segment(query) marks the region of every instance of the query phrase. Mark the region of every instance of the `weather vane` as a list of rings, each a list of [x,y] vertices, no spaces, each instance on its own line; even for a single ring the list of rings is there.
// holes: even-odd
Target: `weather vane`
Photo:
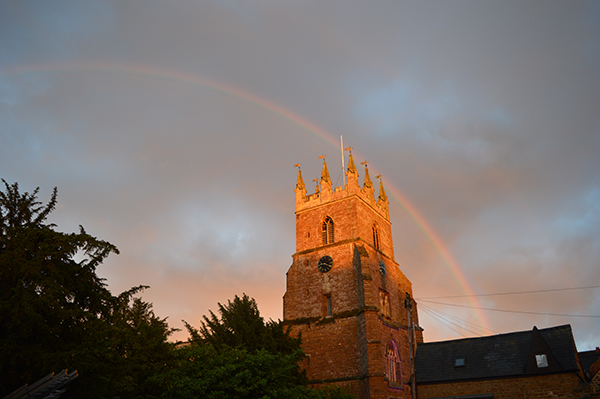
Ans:
[[[296,166],[299,170],[301,165],[302,164],[298,163],[294,165],[295,168]]]
[[[343,150],[348,151],[349,151],[349,152],[351,155],[352,147],[348,147]]]
[[[320,157],[319,155],[319,159],[323,159],[324,163],[325,161],[325,155],[321,155]]]

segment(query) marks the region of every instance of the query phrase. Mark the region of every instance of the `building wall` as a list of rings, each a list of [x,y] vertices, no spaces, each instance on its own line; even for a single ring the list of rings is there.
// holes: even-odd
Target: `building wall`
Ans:
[[[600,372],[597,372],[593,377],[591,383],[590,381],[590,386],[588,390],[589,394],[590,394],[590,398],[600,398]]]
[[[478,381],[455,382],[431,384],[419,384],[417,391],[417,398],[421,399],[483,394],[493,394],[493,399],[507,399],[520,398],[524,399],[545,398],[582,398],[589,389],[581,381],[576,373],[555,374]]]
[[[410,387],[406,384],[410,378],[407,317],[404,301],[407,293],[412,297],[412,285],[395,262],[391,227],[386,201],[376,201],[372,189],[360,189],[356,180],[349,176],[349,182],[345,189],[339,188],[308,195],[297,187],[296,194],[296,253],[292,256],[293,262],[287,274],[287,285],[284,300],[284,322],[291,326],[293,334],[302,336],[303,349],[307,357],[302,364],[312,385],[335,384],[346,388],[360,398],[384,399],[395,398],[410,398]],[[387,346],[391,338],[396,342],[401,362],[402,381],[398,384],[390,384],[385,373]],[[322,245],[322,222],[329,216],[334,222],[335,241],[331,244]],[[327,273],[318,272],[318,260],[325,255],[332,256],[334,263],[333,268]],[[373,224],[379,228],[379,246],[374,245]],[[417,325],[416,308],[413,302],[413,320]],[[328,297],[331,301],[331,316],[328,316]],[[385,266],[385,275],[380,272],[380,261]],[[381,306],[385,296],[390,306]],[[417,338],[423,340],[420,331]]]

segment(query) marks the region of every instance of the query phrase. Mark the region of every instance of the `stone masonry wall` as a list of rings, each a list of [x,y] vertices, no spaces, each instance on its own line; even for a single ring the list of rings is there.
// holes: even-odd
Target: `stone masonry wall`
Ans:
[[[473,381],[433,384],[419,385],[417,391],[418,399],[436,398],[467,395],[486,394],[493,394],[494,399],[521,399],[554,398],[567,399],[584,397],[586,388],[575,373],[566,373],[564,374],[543,375],[480,381]]]
[[[412,285],[395,262],[392,235],[387,200],[376,200],[372,188],[359,188],[355,175],[349,174],[347,187],[331,189],[325,183],[321,192],[307,195],[301,184],[296,187],[296,252],[287,274],[287,285],[284,297],[284,322],[290,326],[294,335],[301,335],[303,349],[307,357],[302,364],[312,385],[318,386],[331,383],[347,388],[359,398],[383,399],[412,397],[408,384],[410,377],[407,316],[404,302],[407,292],[412,298]],[[396,342],[400,359],[401,381],[391,383],[386,373],[386,358],[387,346],[392,339]],[[334,242],[323,246],[322,225],[327,216],[334,222]],[[333,258],[333,267],[328,273],[318,271],[318,262],[325,254]],[[378,247],[373,236],[373,225],[378,229]],[[414,306],[412,319],[418,323]],[[331,314],[328,314],[328,300],[331,304]]]

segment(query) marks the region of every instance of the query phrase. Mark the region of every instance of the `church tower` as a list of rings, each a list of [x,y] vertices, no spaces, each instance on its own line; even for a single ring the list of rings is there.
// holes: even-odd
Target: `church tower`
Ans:
[[[295,189],[296,249],[292,264],[287,273],[287,285],[284,297],[284,322],[291,327],[294,335],[301,334],[303,350],[307,356],[302,365],[306,370],[308,379],[313,386],[333,384],[345,387],[359,398],[366,399],[412,398],[411,368],[416,342],[422,342],[422,331],[418,326],[416,304],[412,298],[412,286],[395,261],[389,212],[389,202],[381,181],[377,197],[365,162],[363,185],[359,186],[359,175],[351,153],[346,173],[347,185],[333,188],[327,166],[323,160],[321,179],[314,194],[308,195],[300,169]]]

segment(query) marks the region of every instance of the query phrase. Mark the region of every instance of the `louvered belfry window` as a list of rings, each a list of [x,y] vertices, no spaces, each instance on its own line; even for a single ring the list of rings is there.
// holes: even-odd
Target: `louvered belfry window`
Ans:
[[[322,235],[323,245],[325,245],[330,244],[334,242],[334,225],[333,221],[330,217],[326,217],[322,225]]]
[[[379,240],[379,231],[378,227],[376,223],[374,223],[372,227],[373,237],[373,242],[375,249],[379,250],[380,249]]]

